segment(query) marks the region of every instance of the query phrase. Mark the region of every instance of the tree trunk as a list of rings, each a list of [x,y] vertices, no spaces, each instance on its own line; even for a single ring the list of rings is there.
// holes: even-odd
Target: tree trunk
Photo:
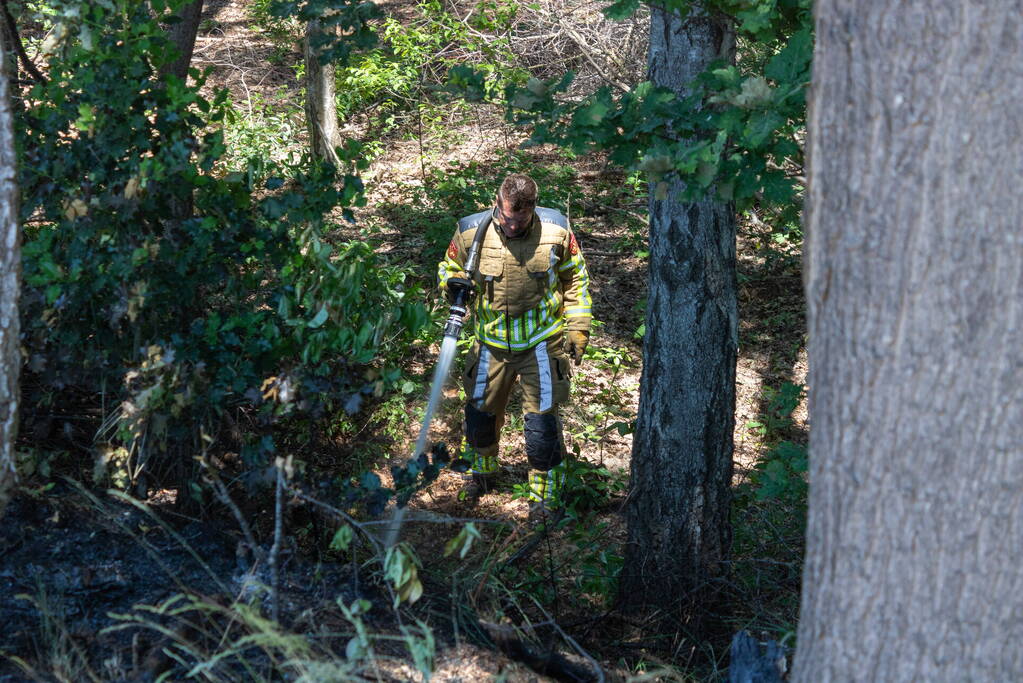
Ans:
[[[10,95],[13,103],[13,95],[17,88],[15,84],[19,77],[17,47],[19,43],[19,38],[17,33],[14,13],[15,9],[6,2],[0,10],[0,50],[2,50],[3,67],[8,77]]]
[[[313,156],[337,165],[339,161],[335,149],[340,143],[335,96],[335,67],[331,64],[321,64],[318,57],[318,52],[313,46],[315,37],[323,34],[323,28],[319,21],[314,20],[307,23],[305,47],[306,89],[306,111],[307,123],[310,139],[310,149]]]
[[[173,62],[161,68],[161,77],[171,74],[183,80],[186,80],[193,52],[203,6],[203,0],[195,0],[182,8],[177,15],[183,20],[169,26],[167,30],[168,37],[177,47],[180,52],[179,57]]]
[[[621,582],[621,599],[623,606],[671,606],[702,601],[707,580],[720,572],[720,562],[727,559],[730,543],[729,511],[732,465],[736,355],[738,322],[735,271],[735,223],[733,206],[712,199],[686,204],[675,199],[683,186],[675,181],[664,200],[657,200],[651,187],[649,286],[640,402],[632,455],[631,493],[627,510],[628,536]],[[721,21],[696,12],[684,20],[675,14],[652,9],[649,66],[651,81],[684,94],[690,83],[712,60],[732,55],[734,38]]]
[[[970,1],[822,0],[817,6],[817,38],[811,113],[805,263],[809,334],[810,486],[807,548],[795,668],[796,681],[1023,681],[1023,423],[1018,412],[1023,404],[1023,240],[1019,225],[1023,210],[1023,130],[1017,101],[1023,86],[1023,37],[1018,4]]]
[[[20,233],[18,225],[18,197],[16,183],[16,161],[9,78],[5,69],[0,68],[0,231],[3,241],[0,251],[0,518],[3,514],[16,478],[14,451],[18,422],[18,406],[19,402],[18,379],[21,366],[18,307],[20,271]]]

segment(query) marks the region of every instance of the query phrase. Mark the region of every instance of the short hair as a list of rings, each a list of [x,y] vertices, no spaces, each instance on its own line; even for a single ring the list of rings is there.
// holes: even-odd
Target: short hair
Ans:
[[[508,210],[515,211],[536,207],[538,189],[535,181],[527,175],[521,174],[511,174],[506,177],[499,188],[499,197],[503,198],[509,205]]]

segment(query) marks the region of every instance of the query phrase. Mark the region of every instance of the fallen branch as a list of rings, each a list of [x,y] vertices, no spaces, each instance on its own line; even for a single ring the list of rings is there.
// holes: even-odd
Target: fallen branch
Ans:
[[[479,620],[478,624],[487,634],[502,653],[514,660],[522,663],[538,673],[569,683],[603,683],[604,679],[603,672],[592,658],[586,655],[593,669],[577,664],[552,648],[544,650],[520,636],[514,627]]]

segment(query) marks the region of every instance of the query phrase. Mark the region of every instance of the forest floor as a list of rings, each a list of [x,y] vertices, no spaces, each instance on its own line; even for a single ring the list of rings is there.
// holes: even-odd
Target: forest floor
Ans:
[[[462,476],[446,470],[431,487],[415,496],[403,536],[420,558],[426,593],[414,613],[437,632],[436,681],[537,680],[529,668],[487,648],[478,623],[515,613],[577,662],[591,656],[621,679],[665,666],[663,678],[674,679],[695,659],[705,674],[725,659],[726,647],[699,653],[681,630],[656,639],[613,611],[614,581],[626,532],[622,514],[633,439],[625,428],[637,414],[642,357],[641,327],[646,285],[646,190],[596,157],[571,158],[551,148],[519,149],[525,135],[485,105],[467,105],[436,112],[425,127],[411,119],[388,134],[364,175],[369,197],[355,224],[339,224],[336,239],[367,239],[391,263],[414,267],[431,299],[440,302],[434,282],[436,265],[454,228],[449,215],[452,205],[483,209],[507,170],[530,172],[540,181],[542,194],[566,206],[590,268],[596,325],[587,358],[574,374],[571,404],[563,411],[567,442],[578,463],[578,508],[533,554],[514,564],[507,561],[527,533],[522,486],[526,474],[519,401],[513,396],[502,440],[502,486],[472,507],[459,498]],[[151,515],[142,509],[60,483],[60,496],[38,493],[44,500],[16,502],[0,524],[0,622],[8,624],[0,651],[67,664],[66,670],[97,680],[146,680],[167,668],[167,634],[112,631],[99,635],[137,604],[156,605],[187,588],[205,602],[192,610],[207,617],[247,589],[250,577],[238,552],[238,530],[229,517],[218,523]],[[790,419],[771,420],[774,401],[783,384],[805,384],[806,368],[802,288],[797,248],[771,241],[753,218],[742,222],[738,241],[740,340],[736,390],[734,482],[738,492],[772,445],[783,439],[806,443],[806,399],[800,400]],[[246,2],[208,0],[193,66],[214,68],[207,88],[227,88],[247,128],[234,133],[282,154],[299,149],[304,139],[300,84],[290,63],[301,59],[253,23]],[[733,596],[727,620],[733,630],[749,627],[777,638],[792,633],[797,613],[803,537],[791,510],[741,494],[734,512]],[[294,630],[342,621],[333,606],[338,597],[388,601],[360,580],[358,564],[324,561],[320,554],[304,552],[303,536],[322,537],[321,521],[312,515],[291,520],[295,545],[286,555],[282,580],[282,611]],[[410,456],[419,429],[437,344],[417,347],[403,368],[416,389],[373,406],[347,447],[358,441],[358,457],[387,480],[390,466]],[[463,402],[452,384],[433,423],[430,439],[458,448]],[[445,547],[466,519],[476,520],[483,537],[464,560],[444,556]],[[397,651],[383,649],[375,675],[382,680],[411,680],[417,676]],[[339,465],[332,454],[294,453],[326,476]],[[26,670],[0,658],[0,680],[19,680]],[[343,133],[364,136],[368,119],[353,116]],[[399,633],[399,625],[383,615],[370,625],[381,632]],[[153,510],[170,510],[166,490],[147,501]],[[340,641],[321,643],[323,650],[346,649]],[[396,3],[386,11],[411,12],[410,4]],[[252,514],[273,515],[270,504]],[[230,623],[217,632],[231,635]]]

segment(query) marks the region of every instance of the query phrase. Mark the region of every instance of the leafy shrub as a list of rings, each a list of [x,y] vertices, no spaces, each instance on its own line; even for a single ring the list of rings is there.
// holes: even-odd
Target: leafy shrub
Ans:
[[[807,446],[780,439],[782,434],[793,425],[792,414],[798,406],[803,397],[805,389],[803,385],[786,382],[778,389],[764,387],[765,409],[760,419],[747,422],[747,426],[766,440],[770,447],[754,466],[746,493],[751,493],[760,501],[773,500],[790,504],[805,511],[807,496],[807,479],[808,461]]]
[[[785,500],[805,508],[808,490],[806,475],[808,468],[808,455],[806,446],[787,441],[783,441],[771,449],[756,465],[752,477],[755,494],[758,500]]]
[[[514,20],[516,4],[508,2],[486,2],[478,4],[464,23],[437,0],[425,0],[417,4],[418,15],[413,22],[387,17],[377,31],[380,41],[378,47],[352,55],[349,65],[337,71],[339,116],[346,117],[374,105],[377,109],[373,118],[386,129],[400,123],[407,113],[425,105],[431,90],[444,82],[449,68],[470,61],[476,63],[480,71],[493,77],[502,84],[520,78],[523,72],[512,66],[514,58],[506,39],[488,40],[480,33],[485,30],[503,33]]]
[[[364,202],[355,161],[345,174],[306,158],[288,164],[250,159],[241,171],[226,173],[220,161],[226,151],[220,127],[226,113],[226,92],[220,91],[209,101],[199,94],[205,78],[193,70],[194,86],[156,73],[173,55],[164,33],[144,2],[83,4],[79,20],[94,31],[89,44],[68,39],[49,63],[49,81],[33,85],[18,125],[22,214],[25,219],[23,329],[35,391],[25,396],[27,414],[43,399],[84,392],[112,407],[97,438],[128,450],[135,464],[174,466],[180,471],[201,449],[239,447],[220,440],[225,422],[236,423],[242,410],[251,429],[235,430],[243,459],[251,466],[263,466],[274,449],[271,425],[284,415],[358,409],[362,396],[385,389],[365,380],[365,366],[396,358],[429,319],[414,288],[406,286],[404,270],[380,264],[367,244],[356,242],[334,248],[322,239],[335,209],[350,218],[349,208]],[[356,159],[359,148],[346,149],[346,159]]]
[[[233,170],[244,170],[246,161],[252,158],[285,161],[299,149],[298,135],[305,124],[301,121],[302,111],[296,110],[291,112],[283,111],[280,105],[265,101],[258,93],[254,93],[248,105],[248,111],[243,112],[237,107],[228,108],[225,115],[223,131],[226,152],[220,161]],[[275,99],[285,100],[289,95],[284,89]]]

